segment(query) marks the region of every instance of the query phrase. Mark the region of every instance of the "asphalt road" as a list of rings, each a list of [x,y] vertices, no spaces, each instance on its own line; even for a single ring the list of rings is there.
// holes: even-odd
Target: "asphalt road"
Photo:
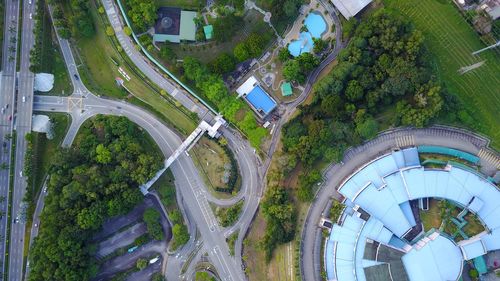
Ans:
[[[27,186],[26,179],[22,176],[21,172],[24,168],[24,161],[27,145],[25,137],[31,130],[33,102],[33,96],[34,74],[29,70],[30,64],[30,52],[34,44],[34,34],[33,34],[35,11],[36,5],[34,0],[23,1],[23,14],[21,40],[20,69],[18,79],[18,92],[16,105],[15,124],[17,135],[15,159],[14,188],[12,206],[12,217],[21,217],[22,210],[21,205]],[[21,219],[18,223],[13,223],[11,229],[11,236],[9,258],[9,280],[16,281],[22,280],[23,274],[23,260],[24,246],[25,220]]]
[[[11,156],[11,141],[5,138],[8,135],[12,135],[16,81],[16,69],[18,45],[17,43],[18,33],[19,7],[19,1],[13,0],[5,0],[4,33],[2,51],[2,73],[0,85],[0,107],[2,108],[0,114],[0,141],[2,144],[0,155],[0,161],[2,165],[9,165],[8,169],[0,169],[0,195],[5,199],[0,204],[0,211],[2,214],[0,221],[0,250],[2,254],[0,260],[2,272],[2,277],[5,272],[5,263],[7,228],[7,224],[12,222],[7,220],[10,177],[9,179]]]
[[[34,100],[34,107],[35,111],[65,112],[71,114],[72,122],[67,134],[63,141],[63,146],[69,146],[77,133],[78,129],[85,120],[97,114],[121,115],[127,117],[150,133],[155,140],[166,157],[170,155],[181,142],[180,138],[172,131],[152,115],[140,108],[122,101],[107,100],[92,95],[77,78],[78,74],[68,41],[60,39],[60,46],[68,68],[76,92],[70,97],[66,98],[62,97],[36,96]],[[225,280],[245,280],[243,272],[230,255],[224,236],[206,199],[203,195],[206,189],[191,159],[186,155],[182,155],[171,167],[175,178],[178,192],[181,197],[181,206],[187,206],[183,212],[188,217],[187,222],[194,222],[198,229],[205,245],[209,245],[209,256]],[[167,270],[167,274],[175,280],[179,278],[181,268],[177,266],[171,270]],[[173,260],[178,259],[181,265],[187,256],[176,256],[170,257],[167,266],[177,264]],[[42,211],[39,206],[37,210]],[[39,216],[38,212],[35,217]]]

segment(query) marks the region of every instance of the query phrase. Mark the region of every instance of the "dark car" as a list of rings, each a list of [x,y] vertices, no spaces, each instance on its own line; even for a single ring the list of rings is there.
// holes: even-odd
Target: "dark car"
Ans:
[[[3,147],[4,149],[7,145],[7,143],[5,142],[3,142]]]
[[[12,119],[12,115],[9,115],[8,118],[9,121],[13,120]]]
[[[79,80],[79,78],[77,74],[74,74],[74,78],[77,80]]]

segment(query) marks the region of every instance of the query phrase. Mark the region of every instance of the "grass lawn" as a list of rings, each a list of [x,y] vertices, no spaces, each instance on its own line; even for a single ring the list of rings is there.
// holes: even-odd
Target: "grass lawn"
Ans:
[[[146,107],[161,117],[165,121],[171,125],[176,127],[181,134],[188,135],[195,127],[196,119],[186,110],[175,105],[175,102],[161,96],[158,89],[141,73],[128,61],[128,57],[122,52],[118,52],[118,45],[115,38],[112,39],[105,34],[105,29],[104,25],[108,23],[105,15],[98,15],[95,7],[93,5],[91,9],[96,25],[96,35],[92,38],[82,38],[78,40],[78,53],[76,59],[81,58],[82,62],[80,68],[82,79],[85,83],[95,94],[108,96],[116,98],[127,99],[136,104],[142,105],[146,104]],[[137,100],[132,99],[127,91],[117,86],[115,80],[116,77],[120,77],[125,80],[124,84]],[[121,75],[118,70],[119,66],[131,77],[130,81],[126,81]]]
[[[186,56],[197,58],[203,63],[207,63],[213,60],[219,55],[223,53],[228,53],[232,54],[236,45],[248,37],[250,33],[255,32],[262,34],[267,34],[273,41],[275,38],[271,29],[267,24],[263,22],[263,15],[254,10],[249,10],[244,17],[244,24],[239,31],[235,34],[231,40],[221,43],[213,40],[206,44],[197,46],[193,45],[177,44],[169,44],[179,58],[181,59]],[[209,23],[213,20],[209,19]]]
[[[231,164],[230,158],[221,146],[216,141],[203,136],[191,150],[190,153],[193,157],[194,162],[201,174],[205,182],[210,188],[212,193],[219,198],[226,198],[231,197],[231,194],[223,192],[217,192],[215,188],[225,188],[227,185],[223,182],[224,166]]]
[[[161,7],[176,7],[188,10],[197,10],[203,8],[205,4],[205,1],[201,0],[156,0],[157,5]]]
[[[462,101],[474,119],[477,129],[491,138],[493,146],[500,147],[500,120],[498,116],[498,110],[500,106],[500,57],[492,51],[486,51],[474,57],[471,52],[485,47],[473,29],[462,17],[455,6],[449,1],[423,0],[409,0],[405,1],[393,0],[385,0],[386,6],[400,11],[407,17],[412,20],[417,28],[423,31],[426,38],[427,45],[434,56],[440,79],[448,88],[451,93],[455,93]],[[463,75],[456,72],[462,67],[482,61],[486,61],[484,65]]]
[[[427,231],[433,228],[435,229],[439,229],[441,222],[440,209],[438,203],[440,201],[438,201],[434,199],[430,199],[429,202],[429,209],[426,211],[420,210],[420,218],[423,224],[424,230],[425,231]]]
[[[34,167],[34,194],[36,195],[40,191],[47,173],[51,165],[52,157],[56,152],[62,141],[70,124],[70,116],[62,113],[42,113],[45,115],[49,116],[54,125],[54,138],[50,140],[46,138],[46,133],[34,133],[33,150],[35,156]]]
[[[464,226],[463,230],[467,235],[467,236],[471,237],[480,233],[485,230],[484,226],[482,224],[477,217],[477,216],[472,213],[469,212],[464,218],[468,223]]]
[[[44,9],[43,10],[44,13],[42,27],[41,58],[41,72],[50,73],[54,75],[54,86],[52,90],[46,93],[41,94],[69,96],[73,90],[65,64],[56,40],[54,41],[55,35],[49,13],[46,5],[43,5]]]

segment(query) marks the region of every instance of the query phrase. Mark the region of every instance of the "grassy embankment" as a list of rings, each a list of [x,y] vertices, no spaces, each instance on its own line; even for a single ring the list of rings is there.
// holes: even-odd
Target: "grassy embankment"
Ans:
[[[81,59],[81,63],[80,68],[82,79],[85,83],[95,94],[108,96],[127,100],[138,105],[146,108],[167,123],[175,127],[183,134],[188,135],[195,127],[195,118],[178,104],[166,97],[162,97],[158,88],[147,80],[131,63],[126,55],[118,44],[116,38],[107,36],[105,31],[108,24],[106,15],[99,15],[95,5],[91,5],[92,15],[96,24],[96,34],[91,38],[82,38],[78,39],[78,55],[76,59]],[[115,79],[117,77],[124,79],[124,85],[133,95],[133,97],[127,93],[124,89],[117,86]],[[128,82],[118,71],[119,67],[131,78]]]
[[[40,58],[41,72],[54,74],[54,86],[52,90],[46,93],[40,93],[42,94],[63,96],[67,96],[71,94],[73,90],[66,67],[55,36],[49,12],[45,3],[43,0],[37,3],[41,8],[44,15],[40,17],[43,21],[41,25],[42,29]]]
[[[426,44],[434,57],[439,79],[446,85],[450,92],[458,96],[473,119],[468,125],[491,138],[493,147],[500,147],[500,120],[497,115],[500,104],[500,57],[492,51],[486,51],[474,56],[470,53],[485,47],[473,29],[462,17],[451,1],[417,0],[398,1],[394,0],[385,0],[386,6],[401,12],[415,23],[416,28],[422,30],[426,38]],[[484,65],[476,69],[461,75],[457,71],[462,67],[469,66],[480,61],[485,61]]]

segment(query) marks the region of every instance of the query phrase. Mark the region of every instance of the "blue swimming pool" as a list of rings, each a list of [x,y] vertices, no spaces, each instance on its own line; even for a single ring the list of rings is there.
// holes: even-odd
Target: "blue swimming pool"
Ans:
[[[275,108],[277,104],[276,103],[260,86],[257,86],[245,96],[245,98],[255,109],[256,110],[262,112],[265,116],[269,113]]]
[[[299,39],[291,42],[288,46],[289,51],[292,56],[296,57],[303,53],[312,51],[314,45],[313,38],[321,38],[321,35],[326,31],[327,27],[326,22],[322,16],[322,15],[316,12],[311,12],[305,19],[304,23],[308,30],[300,33],[299,35]]]

